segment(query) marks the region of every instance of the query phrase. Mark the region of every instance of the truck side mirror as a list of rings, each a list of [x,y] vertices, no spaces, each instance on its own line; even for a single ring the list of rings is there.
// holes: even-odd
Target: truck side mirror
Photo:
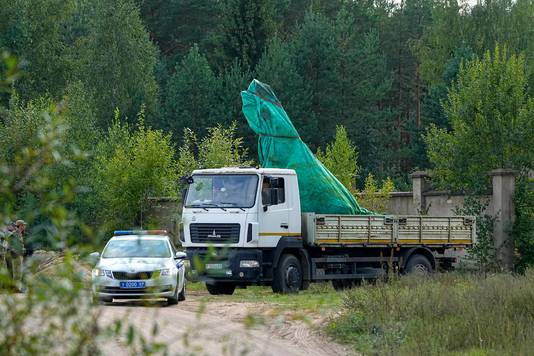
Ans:
[[[190,184],[194,183],[194,180],[192,176],[184,176],[180,178],[181,183],[190,185]]]

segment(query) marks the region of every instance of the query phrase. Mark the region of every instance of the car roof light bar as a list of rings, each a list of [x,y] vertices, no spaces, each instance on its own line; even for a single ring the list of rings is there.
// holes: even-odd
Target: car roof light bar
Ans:
[[[166,235],[168,234],[167,230],[117,230],[115,231],[114,232],[114,236],[137,235]]]

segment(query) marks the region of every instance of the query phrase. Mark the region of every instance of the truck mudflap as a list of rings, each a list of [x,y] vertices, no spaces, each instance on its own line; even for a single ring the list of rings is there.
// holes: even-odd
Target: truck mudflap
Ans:
[[[262,254],[261,250],[253,249],[240,250],[236,249],[218,249],[214,250],[203,248],[198,249],[188,249],[186,252],[190,262],[191,274],[191,279],[206,282],[218,281],[231,282],[238,284],[248,284],[259,283],[262,278]]]

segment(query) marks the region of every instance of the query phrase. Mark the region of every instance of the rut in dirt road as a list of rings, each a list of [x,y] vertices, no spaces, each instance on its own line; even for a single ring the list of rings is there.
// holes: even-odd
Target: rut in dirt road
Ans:
[[[107,324],[119,319],[136,327],[148,340],[153,326],[157,320],[159,332],[154,341],[166,343],[170,354],[218,355],[301,355],[305,356],[334,355],[347,355],[352,354],[348,350],[313,331],[303,321],[286,321],[281,317],[271,323],[259,324],[247,328],[243,320],[249,312],[255,310],[252,303],[211,303],[203,306],[199,301],[192,299],[171,307],[145,307],[134,302],[116,303],[102,307],[101,323]],[[104,345],[104,353],[116,356],[124,354],[124,350],[119,341]]]

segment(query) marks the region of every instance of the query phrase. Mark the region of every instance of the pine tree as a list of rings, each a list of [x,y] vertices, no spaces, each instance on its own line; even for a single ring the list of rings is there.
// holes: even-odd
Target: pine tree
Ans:
[[[274,20],[274,15],[276,11],[275,3],[270,0],[225,0],[220,2],[221,9],[219,22],[220,26],[215,41],[219,42],[222,50],[220,67],[230,64],[237,58],[244,66],[250,67],[253,71],[263,52],[269,39],[275,32],[276,27]]]
[[[309,113],[306,118],[306,130],[309,134],[310,139],[307,143],[314,149],[322,144],[326,143],[326,138],[334,134],[334,125],[339,119],[336,114],[339,103],[336,89],[338,79],[335,68],[336,58],[338,54],[332,24],[324,15],[310,11],[306,15],[304,21],[298,28],[295,34],[292,48],[297,72],[303,79],[303,86],[309,93]],[[327,123],[319,126],[318,122]]]
[[[217,97],[219,90],[219,82],[209,65],[206,59],[201,53],[197,45],[194,45],[179,65],[177,65],[174,75],[168,80],[166,91],[165,114],[166,128],[172,131],[176,139],[179,139],[185,127],[189,127],[194,133],[203,136],[207,133],[206,129],[216,124],[219,115],[221,111]]]
[[[334,25],[338,55],[335,60],[337,82],[336,88],[337,96],[336,115],[338,122],[345,126],[352,141],[358,144],[360,155],[360,162],[367,171],[379,169],[384,153],[384,149],[390,140],[387,129],[391,116],[389,108],[383,104],[391,92],[391,76],[387,68],[386,60],[380,49],[380,42],[374,19],[372,6],[368,4],[369,7],[359,7],[353,10],[356,14],[350,13],[344,8],[338,14]],[[360,21],[365,21],[370,28],[363,29]]]
[[[311,100],[310,89],[297,69],[296,59],[291,46],[277,37],[274,37],[270,42],[264,55],[256,67],[256,75],[259,80],[270,85],[276,94],[300,135],[306,143],[311,144],[316,135],[317,124],[315,115],[311,110]]]

